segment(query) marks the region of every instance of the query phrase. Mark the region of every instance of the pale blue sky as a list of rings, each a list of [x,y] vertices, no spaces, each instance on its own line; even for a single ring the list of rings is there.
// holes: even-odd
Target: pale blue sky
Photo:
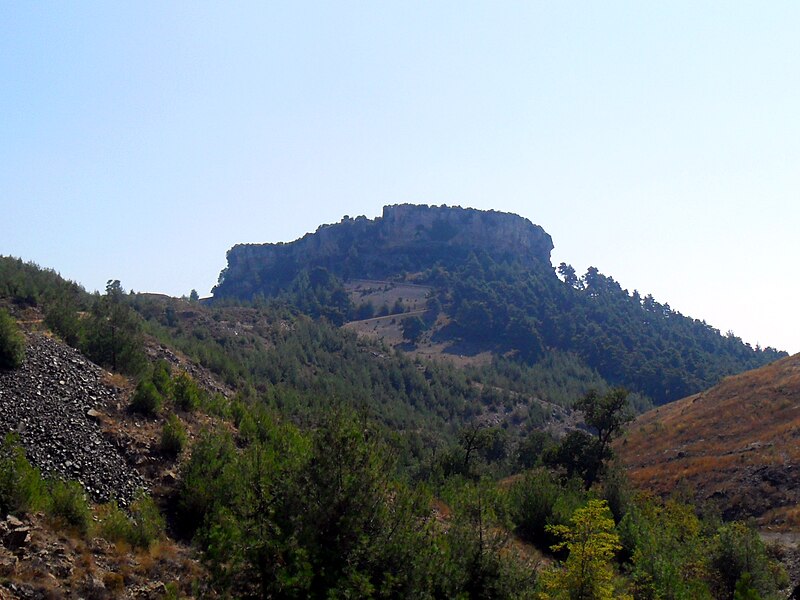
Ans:
[[[555,239],[554,263],[569,261],[581,272],[592,264],[631,290],[635,288],[749,342],[800,352],[800,319],[797,314],[800,207],[800,2],[370,2],[202,3],[0,2],[0,254],[19,256],[57,270],[93,291],[115,277],[128,289],[184,295],[194,288],[206,295],[225,264],[225,251],[235,243],[289,241],[345,215],[376,217],[385,203],[453,204],[518,213],[543,226]]]

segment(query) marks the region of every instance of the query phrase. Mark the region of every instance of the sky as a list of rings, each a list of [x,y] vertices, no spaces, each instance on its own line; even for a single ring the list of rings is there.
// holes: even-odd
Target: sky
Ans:
[[[117,278],[126,290],[208,295],[225,263],[225,253],[233,244],[290,241],[345,216],[379,216],[383,206],[397,203],[444,204],[514,212],[542,226],[554,239],[553,263],[569,262],[581,273],[593,265],[631,291],[635,289],[752,344],[800,352],[798,257],[800,248],[800,2],[730,2],[469,2],[452,2],[0,2],[0,253],[36,262],[94,290]]]

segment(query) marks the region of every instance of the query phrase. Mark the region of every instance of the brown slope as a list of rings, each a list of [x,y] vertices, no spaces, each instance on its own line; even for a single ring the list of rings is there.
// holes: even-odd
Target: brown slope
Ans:
[[[773,525],[800,531],[800,366],[800,353],[755,370],[727,378],[711,389],[650,411],[635,421],[617,447],[633,481],[638,487],[666,495],[678,486],[688,484],[700,500],[714,500],[727,518],[755,517],[762,525]]]

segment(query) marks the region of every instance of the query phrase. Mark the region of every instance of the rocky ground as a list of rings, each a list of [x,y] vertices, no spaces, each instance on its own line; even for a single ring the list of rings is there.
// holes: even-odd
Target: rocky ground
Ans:
[[[116,500],[123,507],[129,504],[140,489],[147,489],[162,499],[176,483],[176,461],[162,456],[158,447],[161,419],[144,419],[126,410],[132,384],[123,378],[108,373],[65,344],[40,331],[27,332],[26,359],[21,367],[11,372],[0,371],[0,435],[16,432],[29,460],[47,476],[81,481],[94,503]],[[208,577],[189,546],[166,539],[158,542],[149,550],[133,550],[122,543],[116,545],[99,538],[87,538],[49,521],[43,513],[17,517],[0,515],[0,600],[13,598],[36,599],[76,598],[93,599],[142,599],[215,597],[206,584]],[[183,415],[191,437],[210,420],[203,415]]]
[[[22,367],[11,372],[0,372],[0,433],[17,432],[30,461],[41,469],[44,475],[80,481],[95,502],[104,502],[115,499],[123,506],[131,502],[138,489],[146,487],[145,480],[126,460],[119,448],[103,434],[99,420],[104,411],[118,410],[121,402],[118,389],[107,384],[103,370],[86,359],[75,350],[41,333],[31,333],[28,337],[26,359]]]
[[[166,540],[158,543],[147,551],[132,552],[126,548],[112,544],[101,538],[84,539],[65,530],[52,527],[43,515],[36,514],[20,519],[10,516],[0,522],[0,600],[20,599],[45,600],[68,598],[91,600],[153,600],[165,598],[212,598],[217,596],[205,585],[204,571],[194,558],[189,548]]]

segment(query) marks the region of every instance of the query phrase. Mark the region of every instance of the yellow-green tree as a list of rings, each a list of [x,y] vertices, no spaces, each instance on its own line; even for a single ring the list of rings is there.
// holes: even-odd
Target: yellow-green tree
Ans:
[[[614,570],[611,562],[615,554],[621,547],[612,516],[607,504],[604,500],[590,500],[585,507],[577,509],[570,520],[570,525],[548,526],[548,530],[563,541],[551,547],[555,551],[568,550],[569,554],[563,566],[543,573],[541,600],[614,600],[628,597],[619,593],[614,587]]]

